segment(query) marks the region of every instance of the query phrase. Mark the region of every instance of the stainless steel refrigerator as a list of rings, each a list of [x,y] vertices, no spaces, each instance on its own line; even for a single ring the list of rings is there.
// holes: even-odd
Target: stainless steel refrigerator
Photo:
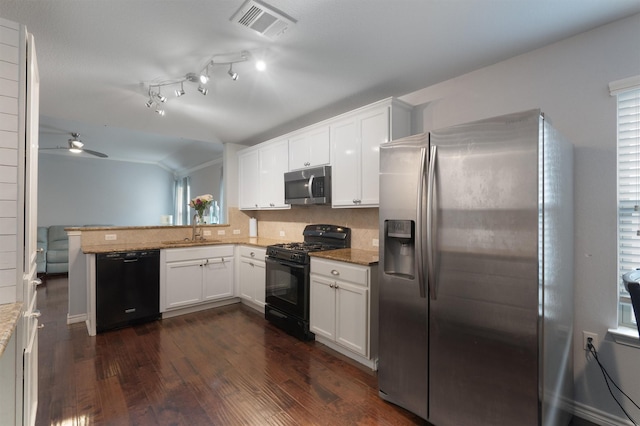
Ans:
[[[572,146],[561,137],[538,109],[460,125],[382,144],[380,151],[379,375],[379,396],[421,416],[434,425],[544,425],[569,424],[573,396],[572,338],[573,328],[573,195]]]

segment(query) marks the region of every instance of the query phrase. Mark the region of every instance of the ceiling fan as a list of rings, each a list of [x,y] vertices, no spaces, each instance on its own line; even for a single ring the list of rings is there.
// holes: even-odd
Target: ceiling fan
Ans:
[[[58,146],[54,148],[40,148],[40,150],[46,150],[63,149],[67,150],[72,153],[76,154],[84,152],[88,154],[96,156],[102,158],[109,158],[106,154],[84,148],[84,143],[78,138],[80,137],[79,133],[72,132],[71,135],[73,137],[68,140],[68,147],[64,147]]]

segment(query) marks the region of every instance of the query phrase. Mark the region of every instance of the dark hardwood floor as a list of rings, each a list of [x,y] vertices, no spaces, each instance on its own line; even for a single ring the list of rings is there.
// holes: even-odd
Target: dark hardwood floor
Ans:
[[[316,342],[300,342],[267,323],[260,314],[239,304],[109,332],[89,338],[84,323],[67,326],[67,277],[52,277],[38,289],[38,303],[44,327],[39,334],[39,404],[36,424],[61,426],[102,424],[109,425],[307,425],[409,425],[428,424],[407,411],[382,401],[377,394],[376,374]]]
[[[377,394],[377,378],[375,373],[317,343],[298,341],[267,323],[260,314],[239,304],[105,333],[92,337],[88,336],[84,323],[67,325],[67,277],[50,277],[38,290],[38,304],[44,326],[39,335],[39,401],[36,425],[56,426],[125,425],[429,425],[425,421],[400,408],[382,401]],[[595,426],[586,420],[575,418],[571,426]]]

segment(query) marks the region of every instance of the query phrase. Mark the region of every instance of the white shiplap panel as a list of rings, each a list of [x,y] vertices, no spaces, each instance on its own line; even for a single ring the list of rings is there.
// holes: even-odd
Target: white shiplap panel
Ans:
[[[17,167],[7,166],[0,165],[0,183],[12,183],[17,184]]]
[[[17,64],[19,60],[19,49],[15,46],[11,46],[6,44],[0,43],[0,56],[1,60],[10,63]]]
[[[16,301],[16,290],[15,286],[10,286],[6,287],[0,287],[0,304],[8,303],[12,303]]]
[[[18,116],[16,115],[6,114],[0,113],[0,130],[18,132]]]
[[[20,97],[19,96],[19,85],[18,81],[8,79],[0,78],[0,95],[16,98]]]
[[[15,218],[0,218],[0,235],[14,235],[16,234],[17,226],[17,219]]]
[[[10,269],[0,269],[0,287],[13,286],[15,286],[16,282],[16,269],[14,264],[14,268]],[[13,290],[15,293],[15,288]]]
[[[0,200],[0,218],[13,218],[17,216],[17,201],[13,200]],[[0,246],[0,250],[2,249]]]
[[[5,29],[18,31],[19,27],[19,24],[15,22],[0,17],[0,27],[5,27],[7,28]]]
[[[16,251],[16,238],[15,234],[13,235],[0,235],[0,251]]]
[[[6,131],[0,130],[0,148],[5,148],[18,149],[18,132]]]
[[[0,148],[0,166],[18,166],[18,154],[17,150],[8,148]]]
[[[0,61],[0,78],[11,80],[17,80],[19,75],[19,68],[17,64],[14,64]]]
[[[0,112],[10,114],[16,114],[18,110],[18,99],[14,97],[3,96],[0,92]]]
[[[0,251],[0,269],[15,269],[16,264],[17,260],[16,251]]]
[[[15,184],[0,183],[0,200],[17,200],[17,185]]]

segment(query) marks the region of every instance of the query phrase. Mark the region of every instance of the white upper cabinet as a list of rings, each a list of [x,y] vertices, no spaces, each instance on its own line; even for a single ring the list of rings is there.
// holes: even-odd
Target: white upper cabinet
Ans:
[[[410,131],[410,106],[398,101],[386,100],[363,108],[332,123],[330,132],[332,161],[332,207],[377,207],[379,203],[379,148],[380,144],[409,135]]]
[[[330,129],[328,124],[325,125],[300,132],[293,135],[289,138],[289,170],[294,170],[330,164]]]
[[[257,148],[240,151],[238,157],[239,181],[239,208],[245,210],[272,209],[290,208],[284,201],[284,174],[288,169],[288,143],[287,139],[283,139],[259,145]]]

